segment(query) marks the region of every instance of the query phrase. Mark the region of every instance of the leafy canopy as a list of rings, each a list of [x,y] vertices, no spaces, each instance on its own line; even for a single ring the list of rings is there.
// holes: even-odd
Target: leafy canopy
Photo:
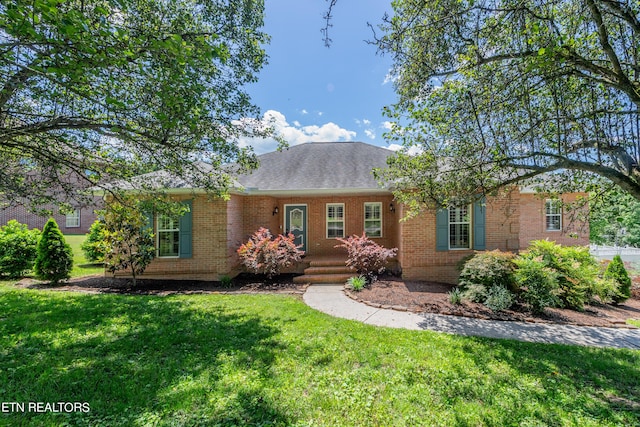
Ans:
[[[234,162],[242,168],[255,164],[254,154],[236,144],[241,135],[267,134],[269,130],[246,118],[256,117],[258,112],[242,87],[257,80],[256,74],[267,60],[263,47],[269,37],[259,30],[263,23],[263,2],[258,0],[68,0],[7,0],[0,3],[0,156],[3,160],[0,182],[0,202],[11,202],[27,196],[36,203],[52,198],[55,189],[61,193],[72,192],[81,182],[89,185],[117,178],[127,178],[145,171],[165,169],[199,187],[223,194],[231,180],[222,165]],[[211,168],[195,160],[207,161]]]
[[[480,190],[488,192],[546,174],[537,184],[542,188],[566,191],[584,188],[585,179],[599,176],[640,199],[640,83],[638,79],[640,36],[640,5],[636,2],[601,0],[435,0],[429,1],[397,0],[393,2],[394,15],[386,18],[380,27],[384,34],[377,41],[380,50],[393,57],[397,103],[385,110],[395,123],[386,139],[405,145],[405,151],[390,161],[390,170],[378,174],[383,181],[391,182],[414,208],[467,196]],[[409,149],[420,154],[410,157]]]

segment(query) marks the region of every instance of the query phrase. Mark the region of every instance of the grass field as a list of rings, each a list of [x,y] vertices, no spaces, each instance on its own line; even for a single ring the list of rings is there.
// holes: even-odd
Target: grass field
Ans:
[[[86,239],[86,235],[65,235],[65,240],[72,248],[74,255],[74,260],[72,274],[71,272],[72,277],[80,277],[104,272],[104,267],[100,264],[94,264],[87,261],[80,247],[82,243]]]
[[[443,426],[637,426],[640,414],[640,351],[612,350],[464,337],[436,333],[379,328],[330,317],[312,310],[295,297],[270,295],[219,295],[145,296],[95,295],[51,291],[17,290],[5,282],[0,285],[0,398],[5,402],[85,402],[91,407],[89,413],[0,413],[1,425],[172,426],[286,426],[408,425]]]

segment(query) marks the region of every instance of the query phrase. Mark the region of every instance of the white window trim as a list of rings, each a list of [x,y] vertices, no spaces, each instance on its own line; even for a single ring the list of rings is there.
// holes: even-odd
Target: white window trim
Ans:
[[[345,221],[346,216],[345,205],[344,203],[327,203],[325,209],[325,234],[327,239],[345,238],[346,219]],[[329,237],[329,223],[335,223],[338,222],[342,222],[342,236]],[[329,219],[329,206],[342,206],[342,219],[338,220],[334,219]]]
[[[447,210],[448,219],[447,224],[448,229],[447,230],[448,244],[449,250],[454,251],[463,251],[472,249],[473,235],[473,207],[470,203],[467,207],[469,222],[450,222],[450,208],[456,208],[456,206],[449,207]],[[451,248],[451,224],[469,224],[469,240],[468,247],[464,248]]]
[[[178,218],[177,223],[178,228],[174,229],[160,229],[160,220],[164,215],[158,214],[160,215],[156,215],[156,234],[155,238],[156,248],[156,257],[164,259],[171,259],[180,258],[180,240],[179,242],[180,236],[179,232],[180,230],[180,226],[179,228],[180,222]],[[178,255],[160,255],[160,232],[174,232],[176,231],[178,232]]]
[[[562,204],[561,200],[557,199],[546,199],[544,205],[544,228],[545,232],[561,232],[563,225],[563,213]],[[548,226],[548,217],[559,217],[559,229],[550,229]],[[559,212],[554,214],[548,213],[547,205],[557,205]]]
[[[365,202],[363,209],[363,229],[366,230],[367,221],[373,222],[374,221],[380,221],[380,236],[367,236],[367,237],[375,239],[379,238],[383,238],[384,234],[383,210],[383,206],[382,202]],[[366,209],[367,205],[378,205],[380,208],[380,219],[371,219],[367,220],[366,215]]]
[[[65,228],[80,228],[81,224],[81,212],[79,208],[75,208],[73,212],[65,215]],[[74,221],[70,225],[70,220]]]

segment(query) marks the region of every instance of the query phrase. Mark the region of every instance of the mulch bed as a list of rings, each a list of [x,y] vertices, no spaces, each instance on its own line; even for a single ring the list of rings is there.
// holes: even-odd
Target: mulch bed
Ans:
[[[469,302],[464,302],[458,305],[450,303],[448,293],[456,286],[433,282],[413,281],[405,281],[396,277],[385,277],[360,292],[349,292],[350,296],[371,305],[418,312],[436,313],[485,319],[515,321],[568,324],[586,326],[631,327],[625,323],[627,319],[640,319],[640,288],[633,288],[632,298],[620,305],[597,304],[587,305],[583,312],[566,309],[548,308],[544,313],[539,315],[529,312],[526,306],[517,304],[511,309],[498,312],[494,312],[482,304]]]
[[[263,292],[274,293],[302,294],[306,289],[307,285],[294,283],[293,279],[294,275],[286,274],[280,275],[276,281],[271,282],[265,281],[263,276],[243,274],[233,279],[231,286],[224,286],[218,281],[178,280],[146,279],[138,279],[135,288],[131,279],[106,277],[98,275],[74,279],[55,287],[32,279],[23,279],[17,286],[33,289],[41,289],[71,291],[90,293],[107,293],[141,295],[201,294],[206,293],[259,293]]]

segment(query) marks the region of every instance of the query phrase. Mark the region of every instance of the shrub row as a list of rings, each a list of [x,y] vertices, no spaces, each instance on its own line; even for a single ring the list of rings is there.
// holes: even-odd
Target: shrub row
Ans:
[[[496,250],[476,254],[465,262],[460,274],[459,289],[463,298],[484,304],[495,311],[509,308],[517,301],[528,304],[532,311],[540,313],[547,307],[556,307],[583,310],[585,305],[597,297],[600,301],[608,303],[620,303],[629,298],[631,282],[620,257],[616,256],[606,269],[589,253],[588,247],[562,246],[546,240],[532,241],[529,248],[518,255]]]
[[[50,281],[55,284],[70,277],[73,261],[73,255],[70,247],[66,242],[55,221],[51,219],[46,223],[42,232],[36,229],[29,230],[27,225],[22,224],[15,220],[11,220],[4,226],[0,227],[0,275],[15,278],[23,277],[28,271],[33,270],[36,276],[41,279]]]

